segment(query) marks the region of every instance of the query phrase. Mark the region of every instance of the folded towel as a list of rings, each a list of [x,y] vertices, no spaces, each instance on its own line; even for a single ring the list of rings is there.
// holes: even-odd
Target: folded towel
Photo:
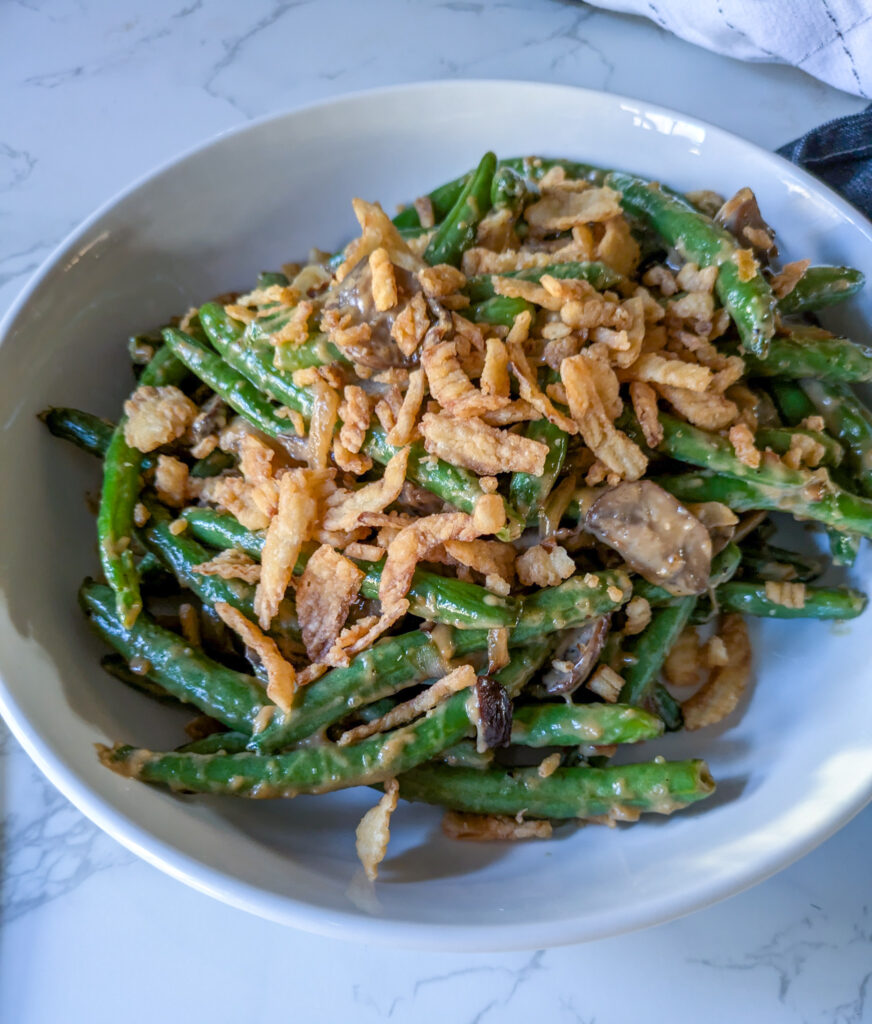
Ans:
[[[681,0],[589,0],[595,6],[644,16],[687,41],[722,54],[744,60],[778,62],[793,65],[841,90],[872,99],[872,6],[868,0]]]
[[[808,170],[840,193],[872,220],[872,104],[863,111],[828,122],[810,131],[800,138],[779,148],[778,153]]]

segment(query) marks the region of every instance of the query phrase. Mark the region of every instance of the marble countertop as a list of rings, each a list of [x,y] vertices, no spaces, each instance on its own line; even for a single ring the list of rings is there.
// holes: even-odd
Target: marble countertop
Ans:
[[[872,847],[872,810],[868,809],[814,853],[760,886],[715,907],[645,932],[558,950],[479,956],[379,950],[305,935],[247,916],[184,887],[134,857],[94,827],[46,781],[0,724],[0,1020],[19,1023],[235,1021],[289,1015],[300,1021],[515,1022],[545,1015],[556,1023],[608,1024],[668,1018],[672,1023],[797,1022],[844,1024],[872,1019],[872,888],[867,851]],[[226,0],[8,0],[0,10],[0,309],[4,309],[56,243],[100,202],[177,151],[252,117],[369,86],[442,77],[505,77],[575,84],[639,96],[694,114],[773,148],[825,120],[864,106],[791,68],[740,64],[677,41],[650,23],[558,0],[504,0],[500,3],[418,0],[249,0],[244,4]]]

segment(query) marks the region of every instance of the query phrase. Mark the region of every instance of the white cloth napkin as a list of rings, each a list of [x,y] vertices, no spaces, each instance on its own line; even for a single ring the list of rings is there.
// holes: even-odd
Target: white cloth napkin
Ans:
[[[725,55],[748,61],[773,61],[794,65],[837,88],[856,95],[872,98],[872,0],[588,0],[595,6],[646,17],[687,41]]]

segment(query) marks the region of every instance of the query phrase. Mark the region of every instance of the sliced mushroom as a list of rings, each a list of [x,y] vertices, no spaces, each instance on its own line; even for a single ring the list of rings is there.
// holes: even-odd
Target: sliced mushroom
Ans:
[[[219,432],[227,424],[227,407],[220,395],[214,394],[202,404],[200,411],[189,428],[185,440],[190,442],[191,446],[195,446],[208,436]]]
[[[702,594],[708,586],[711,568],[712,546],[709,534],[701,522],[672,496],[652,481],[624,482],[609,490],[594,502],[586,517],[585,528],[602,542],[620,554],[626,563],[650,582],[662,586],[675,596]]]
[[[361,344],[348,346],[343,350],[350,360],[377,371],[398,367],[407,368],[416,364],[417,354],[411,357],[404,356],[392,338],[391,331],[395,318],[404,307],[405,301],[421,288],[416,276],[408,270],[394,265],[399,300],[396,306],[384,313],[376,310],[372,289],[372,275],[368,258],[364,258],[355,265],[328,299],[323,309],[351,314],[352,327],[363,323],[370,324],[371,337]]]
[[[510,741],[512,720],[512,703],[504,687],[495,678],[488,676],[479,676],[474,690],[478,715],[477,730],[478,738],[477,747],[480,753],[490,749],[508,746]]]
[[[750,188],[744,187],[723,205],[715,216],[715,220],[726,228],[742,246],[751,248],[760,261],[764,264],[778,255],[774,231],[763,219],[755,196]]]
[[[565,631],[558,646],[555,650],[551,668],[542,678],[542,689],[547,695],[571,694],[588,679],[594,668],[604,647],[609,632],[610,616],[606,615],[595,619],[583,626]]]

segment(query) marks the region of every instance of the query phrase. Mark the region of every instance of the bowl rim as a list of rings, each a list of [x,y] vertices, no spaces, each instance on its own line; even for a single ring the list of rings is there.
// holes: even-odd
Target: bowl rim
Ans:
[[[862,798],[832,804],[830,814],[809,834],[759,859],[755,867],[731,871],[716,885],[700,883],[678,898],[673,894],[627,908],[522,926],[514,924],[459,925],[422,923],[372,917],[350,911],[334,911],[264,890],[212,867],[157,837],[92,789],[25,717],[0,671],[0,714],[20,744],[50,782],[99,828],[143,860],[194,889],[263,918],[330,938],[426,950],[483,951],[531,950],[605,938],[665,923],[709,906],[760,883],[821,845],[872,801],[872,777]],[[821,193],[872,244],[872,222],[820,179],[776,153],[705,120],[642,99],[601,90],[531,80],[487,78],[426,80],[358,90],[283,108],[220,131],[159,162],[103,202],[56,245],[22,287],[0,321],[0,346],[51,270],[68,256],[95,224],[141,188],[175,169],[178,165],[224,141],[300,113],[347,104],[362,103],[405,93],[491,88],[507,88],[567,94],[625,105],[692,124],[737,150],[749,149],[789,168],[792,177],[804,182],[814,192]]]

